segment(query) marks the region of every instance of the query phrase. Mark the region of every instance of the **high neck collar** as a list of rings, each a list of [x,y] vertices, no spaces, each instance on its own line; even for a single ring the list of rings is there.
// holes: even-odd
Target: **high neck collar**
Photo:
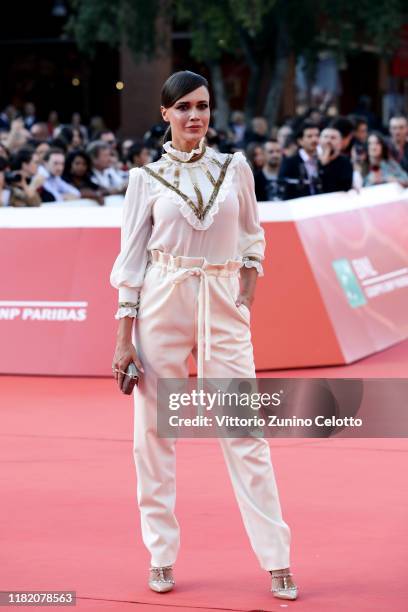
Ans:
[[[189,152],[181,151],[175,148],[174,147],[172,141],[169,141],[163,144],[163,148],[171,159],[182,162],[190,162],[193,157],[198,156],[202,157],[205,152],[205,137],[203,136],[198,145],[198,147]]]

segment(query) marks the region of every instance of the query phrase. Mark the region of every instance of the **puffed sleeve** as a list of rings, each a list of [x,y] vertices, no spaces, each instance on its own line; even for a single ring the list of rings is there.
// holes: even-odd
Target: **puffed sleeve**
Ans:
[[[243,263],[245,267],[256,267],[259,276],[263,276],[262,262],[264,258],[265,244],[264,230],[260,224],[258,203],[256,199],[254,179],[252,171],[247,161],[242,153],[234,153],[239,156],[237,168],[238,183],[239,213],[239,250]]]
[[[121,249],[111,271],[110,280],[111,285],[119,290],[119,304],[125,303],[127,307],[138,303],[139,293],[142,286],[148,260],[147,246],[152,230],[152,222],[148,183],[144,176],[144,171],[140,168],[130,169],[128,186],[125,196],[122,215],[121,238]]]

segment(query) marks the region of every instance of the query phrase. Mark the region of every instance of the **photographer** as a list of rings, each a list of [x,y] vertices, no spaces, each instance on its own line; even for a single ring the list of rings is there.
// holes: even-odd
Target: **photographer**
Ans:
[[[20,150],[12,157],[10,165],[12,171],[5,174],[5,179],[10,189],[9,205],[17,207],[30,206],[39,206],[41,203],[41,198],[38,192],[44,181],[44,177],[37,174],[38,167],[34,155],[34,150],[26,148]]]

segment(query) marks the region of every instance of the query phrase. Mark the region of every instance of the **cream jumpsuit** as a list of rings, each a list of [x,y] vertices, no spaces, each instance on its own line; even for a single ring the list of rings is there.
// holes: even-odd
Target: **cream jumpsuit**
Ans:
[[[247,306],[234,304],[239,293],[239,268],[255,266],[261,276],[265,244],[263,229],[260,225],[252,172],[242,153],[222,154],[204,145],[202,138],[198,148],[189,153],[178,151],[169,142],[164,145],[166,153],[156,162],[131,170],[124,204],[121,237],[121,249],[112,269],[110,282],[119,292],[119,303],[139,304],[133,339],[145,372],[134,392],[134,456],[137,478],[137,491],[143,541],[151,556],[151,565],[155,567],[174,565],[180,545],[180,528],[174,512],[176,495],[175,468],[176,438],[159,438],[156,430],[157,378],[188,378],[188,355],[196,358],[199,378],[256,378],[250,330],[250,314]],[[275,477],[271,461],[269,445],[265,438],[219,438],[235,495],[250,542],[261,567],[266,570],[290,567],[290,528],[283,520]],[[136,309],[121,306],[115,317],[136,316]],[[202,155],[192,163],[191,157]]]

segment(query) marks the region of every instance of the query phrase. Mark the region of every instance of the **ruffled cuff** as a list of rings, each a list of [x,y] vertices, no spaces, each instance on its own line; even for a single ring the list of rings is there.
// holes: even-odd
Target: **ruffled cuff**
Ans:
[[[138,309],[135,307],[119,307],[115,315],[115,319],[118,320],[122,318],[127,317],[137,318],[138,314]]]
[[[257,259],[252,257],[243,257],[243,267],[250,268],[254,267],[257,271],[259,277],[265,276],[264,275],[263,268],[260,260]]]
[[[139,294],[137,302],[119,302],[119,307],[115,315],[115,319],[119,320],[120,319],[126,317],[137,318],[139,309],[140,298],[140,294]]]

